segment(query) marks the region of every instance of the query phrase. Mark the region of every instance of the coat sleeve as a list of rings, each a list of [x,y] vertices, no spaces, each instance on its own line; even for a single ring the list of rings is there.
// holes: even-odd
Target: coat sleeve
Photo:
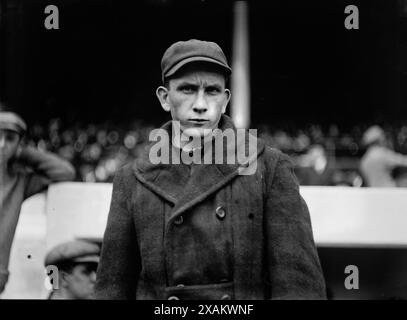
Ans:
[[[54,182],[69,181],[74,180],[75,176],[75,170],[69,162],[52,153],[40,151],[32,147],[25,147],[21,152],[18,158],[19,163],[30,168],[33,172],[28,175],[24,196],[24,198],[27,198],[34,194],[39,192],[46,188],[50,183]]]
[[[289,157],[280,152],[274,170],[269,170],[267,182],[266,209],[265,215],[266,237],[268,279],[270,286],[270,295],[272,299],[326,299],[326,291],[324,278],[313,237],[309,212],[306,204],[299,192],[299,186],[293,170],[293,165]]]
[[[103,241],[100,262],[98,267],[95,291],[96,299],[134,299],[140,270],[140,261],[135,229],[131,209],[130,189],[134,184],[127,182],[129,175],[123,171],[119,171],[116,175],[113,182],[113,190],[112,197],[108,219]]]

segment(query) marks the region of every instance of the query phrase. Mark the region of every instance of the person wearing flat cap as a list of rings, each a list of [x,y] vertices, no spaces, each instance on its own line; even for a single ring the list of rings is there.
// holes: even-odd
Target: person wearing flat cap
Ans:
[[[43,190],[49,183],[53,182],[71,180],[75,178],[75,172],[72,166],[66,161],[53,154],[47,152],[43,152],[31,147],[24,147],[22,143],[22,139],[27,129],[26,124],[22,118],[15,113],[11,112],[0,111],[0,294],[4,291],[9,275],[8,267],[12,244],[19,217],[21,206],[25,199]]]
[[[162,108],[173,118],[156,132],[143,156],[118,171],[114,179],[110,210],[104,237],[95,291],[97,299],[166,299],[235,300],[260,299],[326,299],[325,283],[313,236],[308,208],[300,194],[297,180],[293,172],[293,165],[289,157],[274,149],[267,147],[263,141],[248,133],[240,136],[232,121],[225,113],[231,94],[227,84],[232,71],[222,50],[215,42],[192,40],[175,42],[165,52],[161,60],[162,84],[155,91]],[[231,156],[242,150],[245,152],[247,161],[233,161]],[[217,145],[217,136],[229,132],[227,143]]]
[[[94,298],[94,287],[96,279],[96,272],[99,261],[100,251],[100,244],[84,240],[73,240],[73,241],[61,243],[50,250],[46,256],[44,263],[47,270],[52,270],[50,266],[56,267],[58,271],[58,277],[48,273],[56,283],[51,283],[53,289],[48,298],[52,300],[65,299],[85,300]]]

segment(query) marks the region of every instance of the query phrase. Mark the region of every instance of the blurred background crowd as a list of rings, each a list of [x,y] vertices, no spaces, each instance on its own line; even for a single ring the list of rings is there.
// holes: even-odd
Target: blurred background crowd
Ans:
[[[32,127],[28,136],[26,143],[33,146],[37,147],[41,150],[53,152],[72,163],[76,170],[76,181],[91,182],[112,182],[115,173],[117,169],[138,156],[139,153],[148,141],[148,136],[152,127],[136,121],[130,126],[122,126],[114,125],[108,122],[101,124],[89,124],[82,126],[79,124],[72,127],[64,127],[61,119],[53,119],[45,126],[37,124]]]
[[[117,169],[136,158],[149,141],[149,133],[154,127],[141,121],[135,121],[129,124],[120,124],[108,122],[82,125],[79,123],[73,126],[66,126],[61,119],[55,118],[50,120],[48,124],[34,124],[30,129],[25,143],[40,149],[53,152],[72,163],[77,171],[76,181],[89,182],[111,182]],[[343,185],[357,187],[365,186],[363,175],[360,171],[360,161],[366,151],[366,146],[363,141],[363,137],[369,125],[354,126],[349,130],[345,130],[335,125],[326,126],[314,125],[309,125],[303,128],[292,128],[272,126],[263,124],[258,127],[258,136],[264,139],[267,145],[280,150],[290,155],[295,163],[297,176],[301,185]],[[407,126],[382,126],[388,145],[397,152],[407,155]],[[400,175],[403,169],[396,167],[393,173],[394,176]]]

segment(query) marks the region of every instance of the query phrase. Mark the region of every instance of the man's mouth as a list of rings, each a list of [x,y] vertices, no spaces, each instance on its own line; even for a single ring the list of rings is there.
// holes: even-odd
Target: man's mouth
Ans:
[[[188,119],[188,122],[195,124],[204,124],[208,122],[210,120],[198,118],[190,118],[192,119]]]

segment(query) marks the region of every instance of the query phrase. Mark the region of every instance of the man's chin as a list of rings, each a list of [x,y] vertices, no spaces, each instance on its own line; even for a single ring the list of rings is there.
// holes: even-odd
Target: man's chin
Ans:
[[[198,138],[202,138],[212,133],[212,129],[208,128],[188,128],[183,130],[183,135],[187,137]]]

